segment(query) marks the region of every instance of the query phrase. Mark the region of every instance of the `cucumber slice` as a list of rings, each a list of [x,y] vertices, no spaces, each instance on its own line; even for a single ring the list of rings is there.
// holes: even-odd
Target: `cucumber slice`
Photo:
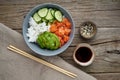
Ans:
[[[51,13],[51,8],[50,10],[49,8],[48,13],[46,17],[47,20],[52,20],[54,18]]]
[[[49,21],[44,18],[43,17],[41,21],[44,22],[48,23],[47,22]]]
[[[49,22],[51,23],[55,20],[53,19],[49,20]]]
[[[51,13],[54,18],[55,15],[55,10],[53,9],[51,9]]]
[[[63,18],[62,13],[59,11],[55,11],[55,18],[59,21],[61,22]]]
[[[39,10],[38,13],[40,17],[45,17],[47,15],[48,11],[48,9],[47,8],[43,8]]]
[[[41,21],[41,19],[37,13],[36,12],[33,16],[33,20],[34,19],[36,23],[40,23]]]

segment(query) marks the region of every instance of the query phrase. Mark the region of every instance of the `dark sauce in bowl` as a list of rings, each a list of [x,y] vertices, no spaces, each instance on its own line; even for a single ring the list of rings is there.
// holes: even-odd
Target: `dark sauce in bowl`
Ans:
[[[83,62],[87,62],[91,59],[92,55],[92,52],[89,48],[85,47],[81,47],[76,51],[75,56],[76,57],[78,61]]]

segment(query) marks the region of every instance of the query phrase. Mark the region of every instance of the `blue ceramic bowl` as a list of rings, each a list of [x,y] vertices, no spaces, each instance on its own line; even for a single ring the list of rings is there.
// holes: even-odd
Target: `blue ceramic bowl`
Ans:
[[[73,39],[74,35],[74,31],[75,27],[73,20],[71,16],[64,8],[59,5],[50,3],[44,3],[46,4],[41,4],[35,7],[31,10],[30,9],[30,13],[29,11],[25,18],[23,24],[23,31],[22,29],[23,33],[23,36],[25,41],[29,48],[35,52],[36,53],[40,55],[47,56],[53,56],[61,53],[66,50],[71,43]],[[63,46],[60,48],[56,50],[52,50],[42,49],[37,45],[34,43],[28,42],[28,38],[26,34],[27,32],[28,27],[29,29],[29,25],[28,21],[29,23],[29,18],[36,12],[41,8],[45,8],[43,7],[54,8],[55,8],[61,11],[65,16],[66,17],[67,17],[72,24],[72,29],[71,27],[72,30],[70,34],[70,38],[68,42]]]

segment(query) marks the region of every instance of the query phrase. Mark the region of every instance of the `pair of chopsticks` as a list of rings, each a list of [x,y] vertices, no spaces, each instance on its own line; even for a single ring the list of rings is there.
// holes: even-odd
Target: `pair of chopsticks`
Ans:
[[[10,44],[7,48],[12,51],[22,55],[33,60],[38,62],[49,67],[58,71],[68,76],[73,78],[77,77],[77,75],[73,73],[63,69],[57,66],[50,63],[46,61],[31,55],[28,53],[17,48],[11,45]]]

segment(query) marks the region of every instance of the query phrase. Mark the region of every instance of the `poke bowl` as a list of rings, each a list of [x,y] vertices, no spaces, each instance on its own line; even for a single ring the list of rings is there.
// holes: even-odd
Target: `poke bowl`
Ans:
[[[22,30],[24,39],[27,45],[31,50],[40,55],[47,56],[52,56],[57,55],[61,53],[66,50],[71,43],[74,37],[74,31],[75,27],[74,22],[69,12],[61,6],[57,4],[47,3],[43,3],[45,4],[41,4],[35,7],[31,10],[28,13],[25,17],[23,22],[23,26]]]

